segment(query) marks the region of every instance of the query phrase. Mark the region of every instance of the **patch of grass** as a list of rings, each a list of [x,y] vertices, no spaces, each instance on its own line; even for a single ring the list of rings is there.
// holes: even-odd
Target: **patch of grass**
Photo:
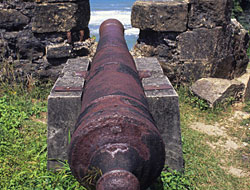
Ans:
[[[183,151],[185,163],[185,173],[190,173],[189,178],[191,184],[194,189],[208,190],[225,189],[223,190],[234,189],[238,189],[245,190],[249,189],[250,183],[247,177],[238,177],[233,175],[224,168],[229,168],[235,161],[238,165],[240,161],[233,158],[239,156],[239,154],[232,155],[227,153],[222,149],[218,148],[213,148],[209,146],[208,142],[212,143],[216,142],[216,138],[194,130],[189,127],[192,123],[197,122],[202,122],[210,124],[214,124],[218,122],[222,121],[229,117],[231,113],[231,109],[229,105],[223,105],[214,109],[209,108],[205,110],[203,108],[205,107],[193,103],[193,99],[196,99],[189,93],[187,88],[181,87],[176,91],[178,91],[180,102],[181,126],[183,142]],[[226,159],[225,163],[222,162]]]
[[[47,130],[47,126],[40,122],[32,121],[32,115],[44,120],[40,114],[47,111],[47,103],[46,98],[48,94],[49,90],[48,86],[42,86],[41,88],[33,87],[33,89],[26,89],[21,85],[14,84],[8,85],[2,83],[0,101],[0,150],[0,189],[6,190],[13,189],[46,189],[51,190],[58,189],[56,190],[71,189],[85,189],[84,187],[80,187],[79,183],[75,180],[71,174],[68,164],[66,162],[63,168],[55,173],[47,171],[47,145],[46,140]]]
[[[247,102],[246,100],[245,105],[243,109],[244,111],[250,113],[250,100],[248,101]]]

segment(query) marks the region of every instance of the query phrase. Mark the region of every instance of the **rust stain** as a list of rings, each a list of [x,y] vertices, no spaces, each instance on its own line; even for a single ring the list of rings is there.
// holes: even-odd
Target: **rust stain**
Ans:
[[[54,89],[55,92],[73,92],[82,91],[83,88],[81,87],[76,87],[62,86],[56,86]]]
[[[162,90],[172,89],[171,85],[166,84],[162,84],[160,85],[145,85],[144,88],[145,91]]]

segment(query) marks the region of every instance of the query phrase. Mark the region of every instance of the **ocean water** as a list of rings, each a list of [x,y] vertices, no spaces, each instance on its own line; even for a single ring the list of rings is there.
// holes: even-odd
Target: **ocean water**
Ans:
[[[125,31],[125,38],[129,49],[131,49],[136,42],[139,33],[139,29],[133,28],[131,26],[131,10],[132,6],[135,1],[136,0],[90,0],[91,14],[89,26],[90,30],[90,35],[92,36],[96,36],[98,42],[99,38],[99,27],[102,22],[107,19],[113,18],[117,19],[124,25]]]

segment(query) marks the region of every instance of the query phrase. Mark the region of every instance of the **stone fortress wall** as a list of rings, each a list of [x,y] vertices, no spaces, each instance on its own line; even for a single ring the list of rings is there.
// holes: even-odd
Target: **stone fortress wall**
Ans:
[[[228,79],[232,79],[240,76],[246,72],[248,61],[247,51],[249,39],[248,32],[235,19],[231,19],[233,0],[141,0],[137,0],[134,5],[132,11],[132,26],[140,29],[139,38],[134,48],[135,55],[140,55],[148,57],[152,56],[156,56],[160,62],[166,74],[173,83],[190,83],[204,77],[212,77]]]
[[[82,43],[72,45],[67,43],[67,32],[72,32],[73,41],[79,41],[79,30],[84,30],[84,39],[89,38],[89,32],[88,25],[90,17],[90,9],[89,0],[0,0],[0,64],[3,69],[5,63],[12,66],[20,78],[25,80],[27,75],[38,79],[46,80],[49,78],[55,80],[59,75],[67,59],[71,57],[82,56],[86,56],[89,52],[92,41],[88,40]],[[4,71],[0,72],[0,76],[4,77]]]

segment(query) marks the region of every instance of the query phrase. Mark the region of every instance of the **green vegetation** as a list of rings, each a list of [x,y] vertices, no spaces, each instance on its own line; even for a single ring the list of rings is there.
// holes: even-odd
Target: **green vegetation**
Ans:
[[[47,103],[46,99],[50,89],[51,85],[43,85],[38,88],[34,85],[30,88],[23,87],[22,85],[10,85],[2,82],[0,93],[0,166],[0,189],[52,189],[62,190],[65,189],[87,189],[80,186],[78,182],[72,176],[67,162],[64,163],[64,167],[56,172],[47,171],[46,165],[47,161],[46,127],[46,111]],[[250,155],[248,146],[244,149],[240,149],[232,154],[232,155],[218,148],[212,149],[207,142],[214,143],[221,141],[221,137],[212,137],[203,133],[194,130],[189,127],[193,122],[202,122],[212,124],[222,121],[230,116],[232,109],[228,104],[212,109],[205,102],[200,100],[189,92],[187,88],[181,87],[178,90],[180,98],[181,124],[182,129],[184,160],[185,158],[185,173],[178,172],[165,168],[161,175],[163,190],[176,189],[180,190],[185,189],[249,189],[250,183],[247,177],[238,177],[228,172],[225,168],[235,164],[238,167],[243,167],[249,171],[250,163],[242,162],[241,155]],[[241,141],[249,143],[249,136],[250,132],[244,129],[244,137]],[[250,102],[245,105],[244,110],[250,112]],[[230,131],[237,136],[241,131]],[[160,187],[155,189],[161,189]]]
[[[37,189],[60,190],[77,188],[78,189],[84,189],[83,187],[79,187],[79,185],[72,176],[67,163],[64,164],[64,168],[56,173],[47,171],[46,164],[47,160],[46,127],[45,115],[47,107],[46,98],[50,89],[45,85],[39,88],[35,87],[29,91],[21,85],[15,85],[13,86],[2,83],[0,93],[0,155],[0,189],[6,190],[13,189]]]
[[[233,6],[232,17],[234,18],[238,16],[239,14],[243,12],[243,10],[240,4],[241,2],[241,0],[234,0],[233,2]]]

